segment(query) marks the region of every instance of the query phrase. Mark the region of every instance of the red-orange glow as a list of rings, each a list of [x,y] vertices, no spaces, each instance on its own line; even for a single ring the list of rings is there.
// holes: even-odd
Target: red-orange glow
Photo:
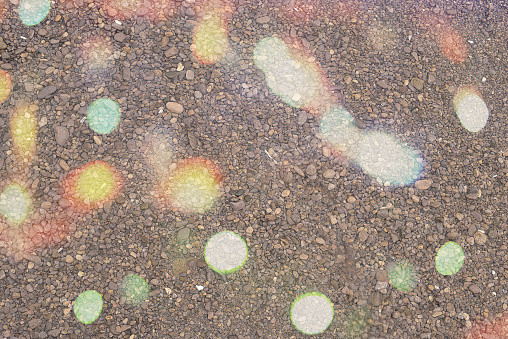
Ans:
[[[73,208],[80,212],[86,212],[101,206],[103,204],[116,198],[122,186],[122,179],[119,173],[107,163],[103,161],[94,161],[74,170],[68,175],[63,184],[64,192],[64,198],[67,199]]]
[[[454,29],[448,26],[438,33],[439,43],[444,56],[451,61],[455,63],[462,63],[467,56],[467,46],[462,36]]]
[[[300,38],[294,38],[286,37],[284,40],[291,52],[292,58],[297,61],[308,64],[319,79],[320,84],[319,91],[303,109],[312,114],[319,116],[330,109],[330,107],[338,102],[338,97],[332,94],[331,85],[320,64],[312,54],[309,49],[305,47],[305,46]]]
[[[465,339],[500,339],[508,337],[508,315],[504,313],[504,315],[496,319],[492,320],[487,320],[474,324],[470,330],[465,334]]]

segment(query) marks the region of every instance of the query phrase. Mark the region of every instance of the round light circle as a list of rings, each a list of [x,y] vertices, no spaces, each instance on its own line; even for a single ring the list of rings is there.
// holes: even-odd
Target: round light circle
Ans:
[[[98,292],[94,290],[88,290],[81,293],[77,298],[74,305],[74,313],[78,320],[84,324],[90,324],[96,320],[99,316],[102,310],[103,304],[102,296]]]
[[[104,98],[95,100],[88,108],[87,111],[87,121],[91,129],[95,132],[101,134],[107,134],[111,132],[119,125],[120,119],[121,114],[119,105],[114,101],[110,99]]]
[[[455,274],[460,270],[463,265],[465,257],[461,246],[454,242],[450,241],[443,245],[438,251],[435,259],[435,263],[437,271],[441,274],[446,276]]]
[[[334,313],[333,305],[329,299],[323,294],[316,292],[308,293],[301,296],[295,300],[291,307],[291,320],[294,326],[300,331],[306,334],[316,334],[324,332],[332,322]]]
[[[211,268],[213,270],[219,273],[225,274],[233,272],[240,268],[244,264],[247,259],[248,251],[246,243],[240,236],[233,232],[229,231],[225,231],[214,235],[209,240],[205,248],[204,256],[207,263]]]

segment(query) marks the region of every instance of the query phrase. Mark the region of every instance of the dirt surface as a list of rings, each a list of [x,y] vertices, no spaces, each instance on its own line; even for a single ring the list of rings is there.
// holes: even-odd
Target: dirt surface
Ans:
[[[304,338],[292,322],[290,308],[299,295],[320,291],[333,303],[333,321],[317,338],[484,338],[508,337],[507,195],[508,173],[507,114],[508,6],[502,1],[252,1],[214,2],[225,28],[229,48],[222,57],[207,63],[192,54],[194,29],[206,15],[204,1],[56,1],[42,23],[25,27],[18,15],[18,0],[3,1],[0,43],[0,69],[9,73],[13,88],[0,108],[0,190],[18,182],[32,201],[28,217],[13,223],[4,207],[0,222],[0,338]],[[369,173],[343,150],[328,142],[321,132],[322,98],[348,109],[359,132],[385,131],[421,157],[422,171],[405,185],[390,185]],[[299,41],[306,56],[319,67],[327,92],[310,108],[292,106],[272,89],[252,56],[259,40],[272,36]],[[186,211],[158,198],[157,187],[179,160],[199,157],[207,159],[222,171],[212,178],[222,192],[215,203],[200,211]],[[119,179],[107,200],[80,209],[66,185],[69,174],[93,161],[104,161],[115,169]],[[233,231],[245,240],[249,254],[243,267],[224,275],[211,269],[204,255],[207,240],[220,231]],[[464,86],[472,86],[486,104],[490,113],[487,124],[479,132],[470,132],[462,125],[454,109],[454,96]],[[119,124],[111,133],[97,134],[85,120],[88,106],[99,97],[116,101],[122,114]],[[436,270],[435,259],[438,249],[450,240],[459,244],[465,255],[464,264],[457,273],[445,277]],[[92,324],[81,324],[73,310],[77,296],[88,290],[95,290],[103,297],[103,310]],[[147,281],[150,293],[141,304],[132,304],[122,292],[122,280],[133,273]],[[395,284],[389,268],[401,263],[411,268],[407,292]],[[21,138],[35,137],[34,149],[17,145],[16,128],[23,130],[35,116],[37,132],[21,134]],[[20,107],[26,120],[19,127],[10,128]],[[163,143],[164,153],[151,152]]]

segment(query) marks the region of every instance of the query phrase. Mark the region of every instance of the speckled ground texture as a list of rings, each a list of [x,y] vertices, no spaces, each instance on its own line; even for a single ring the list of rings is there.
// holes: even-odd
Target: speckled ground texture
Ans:
[[[120,194],[111,202],[86,214],[76,214],[65,240],[20,258],[3,248],[0,257],[0,338],[304,338],[290,321],[290,305],[301,294],[316,291],[325,294],[334,305],[334,318],[328,329],[315,338],[464,338],[474,333],[503,333],[508,305],[507,226],[508,148],[507,137],[507,69],[508,7],[504,1],[267,1],[237,0],[231,3],[227,24],[231,49],[223,60],[207,66],[197,62],[191,51],[193,29],[197,22],[194,1],[175,1],[171,14],[161,20],[144,15],[150,2],[139,2],[140,14],[116,23],[101,3],[88,0],[56,1],[45,20],[32,28],[23,25],[16,14],[18,0],[5,1],[0,36],[0,68],[11,73],[13,88],[9,97],[0,107],[0,177],[1,185],[22,174],[33,196],[33,213],[49,216],[65,211],[66,203],[62,201],[61,181],[69,171],[95,160],[106,160],[126,178]],[[301,109],[291,107],[271,92],[252,58],[255,43],[273,34],[303,38],[311,54],[317,59],[338,100],[350,111],[360,129],[387,131],[420,152],[425,164],[420,178],[431,186],[384,187],[344,158],[331,152],[319,134],[319,118]],[[202,214],[187,214],[160,207],[152,198],[154,172],[146,164],[142,152],[147,135],[155,131],[171,136],[175,158],[202,157],[212,160],[224,173],[223,195],[211,210]],[[17,172],[9,126],[10,114],[21,100],[35,106],[39,126],[36,159],[21,174]],[[212,272],[202,255],[208,238],[225,229],[238,233],[248,244],[249,257],[242,269],[225,276]],[[463,84],[476,85],[491,113],[487,126],[474,134],[462,127],[452,106],[453,93]],[[469,49],[464,63],[454,63],[446,59],[429,29],[422,28],[421,16],[436,15],[459,31]],[[123,114],[118,129],[107,135],[97,135],[81,120],[89,103],[103,96],[117,101]],[[86,67],[82,50],[84,42],[95,35],[110,43],[114,53],[110,67],[94,73]],[[101,316],[90,325],[81,324],[72,313],[73,302],[82,291],[96,289],[105,300]],[[463,248],[466,262],[457,274],[444,277],[435,270],[434,259],[439,247],[451,239]],[[139,306],[127,305],[118,290],[123,277],[131,272],[145,278],[151,289],[149,300]],[[417,267],[416,288],[403,293],[388,283],[387,263],[407,259]]]

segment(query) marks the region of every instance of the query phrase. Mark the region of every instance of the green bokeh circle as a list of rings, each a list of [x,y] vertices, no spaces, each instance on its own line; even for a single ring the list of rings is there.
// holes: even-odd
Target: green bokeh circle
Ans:
[[[206,262],[212,270],[218,273],[225,274],[231,273],[237,270],[243,266],[246,261],[248,257],[248,247],[243,238],[234,232],[228,231],[224,231],[216,234],[211,237],[208,241],[205,247],[204,253],[204,257]],[[242,240],[245,252],[245,255],[241,263],[237,264],[235,267],[228,269],[221,269],[213,265],[217,265],[214,258],[210,261],[210,251],[216,251],[216,248],[210,246],[218,246],[213,242],[218,240],[216,239],[222,236],[231,236],[235,238],[235,240]],[[226,253],[223,254],[226,255]]]
[[[463,265],[465,257],[461,246],[454,242],[450,241],[443,245],[438,251],[436,256],[435,261],[436,268],[439,273],[443,275],[452,275],[456,273],[460,270]]]
[[[95,132],[101,134],[107,134],[113,131],[118,125],[120,121],[121,114],[119,105],[114,101],[110,99],[105,98],[101,98],[96,100],[88,107],[86,115],[87,115],[87,121],[91,129]]]
[[[95,321],[99,316],[102,310],[103,304],[102,296],[98,292],[94,290],[88,290],[81,293],[77,298],[74,305],[74,313],[78,320],[84,324],[89,324]]]

